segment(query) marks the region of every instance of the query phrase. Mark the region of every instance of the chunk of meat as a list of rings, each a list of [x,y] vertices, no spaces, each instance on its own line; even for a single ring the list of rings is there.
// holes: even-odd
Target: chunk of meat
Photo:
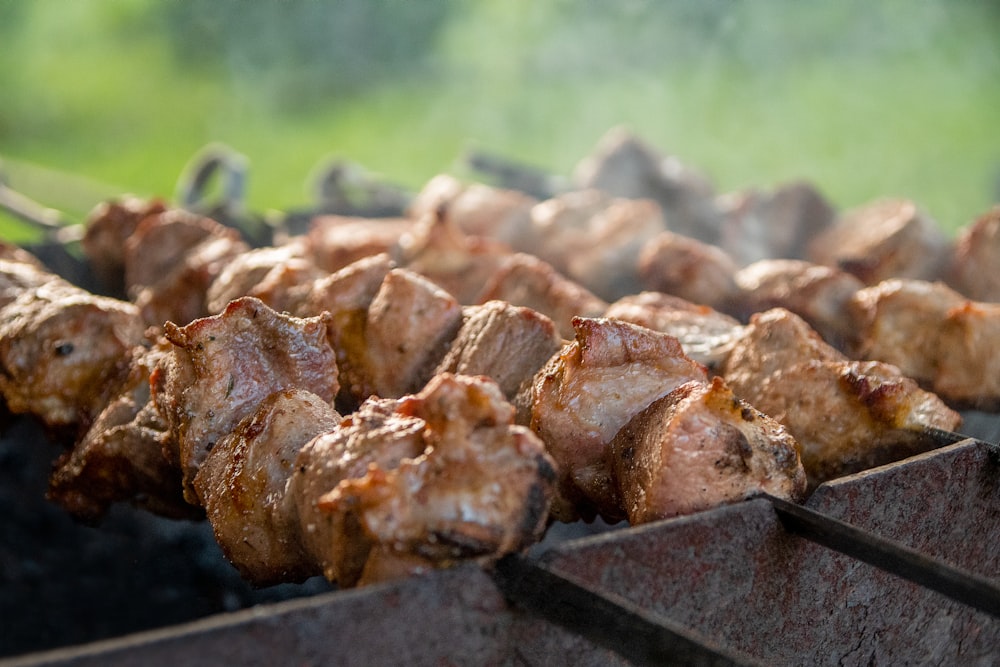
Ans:
[[[320,317],[301,319],[275,312],[253,296],[232,301],[220,315],[199,319],[183,327],[168,322],[164,334],[174,346],[166,362],[151,377],[152,397],[177,436],[179,463],[184,475],[185,496],[191,503],[202,504],[192,482],[209,451],[244,418],[254,412],[262,400],[277,391],[295,388],[309,391],[332,404],[339,388],[335,356],[327,341],[325,321]]]
[[[1000,302],[1000,271],[996,271],[1000,263],[1000,204],[997,204],[968,225],[959,230],[955,243],[954,251],[946,277],[947,282],[955,289],[971,299],[983,302]]]
[[[503,261],[480,295],[478,301],[482,303],[493,300],[506,301],[514,305],[528,307],[549,317],[555,323],[562,338],[572,338],[574,331],[572,321],[574,317],[599,317],[607,308],[609,304],[578,283],[564,276],[548,263],[534,256],[523,253],[516,253]]]
[[[745,321],[754,313],[777,308],[784,308],[800,316],[829,343],[840,350],[849,349],[855,342],[856,330],[848,313],[848,304],[857,291],[865,287],[864,283],[854,275],[838,269],[802,260],[786,259],[759,260],[735,273],[735,281],[740,293],[735,300],[735,314]]]
[[[513,424],[513,407],[505,401],[496,384],[486,379],[444,374],[435,377],[421,393],[400,402],[397,412],[423,420],[425,450],[417,457],[404,459],[390,469],[371,464],[362,477],[344,480],[319,499],[318,508],[333,515],[349,514],[372,544],[358,583],[372,584],[387,574],[395,575],[451,565],[466,558],[489,563],[506,554],[522,550],[540,538],[546,526],[555,477],[553,463],[540,440],[527,429]]]
[[[194,488],[202,501],[216,538],[228,560],[234,564],[245,579],[256,585],[265,585],[302,580],[319,573],[316,565],[308,556],[302,544],[298,519],[294,504],[288,502],[287,489],[299,451],[315,437],[336,427],[341,418],[326,400],[302,389],[287,389],[269,395],[229,433],[222,436],[206,457],[193,481]]]
[[[670,335],[677,338],[687,356],[713,370],[717,369],[727,357],[733,345],[743,334],[743,326],[738,320],[706,305],[700,305],[678,297],[658,292],[644,292],[622,298],[612,304],[603,315],[607,318],[621,320]]]
[[[406,459],[415,459],[427,449],[423,434],[426,424],[422,419],[400,413],[397,409],[403,399],[383,399],[374,397],[367,400],[354,412],[344,418],[338,427],[318,435],[303,447],[296,460],[294,473],[290,479],[285,503],[294,506],[284,511],[297,513],[302,546],[326,578],[344,587],[356,585],[371,552],[372,540],[364,532],[355,513],[345,511],[332,513],[320,508],[320,498],[343,481],[363,477],[371,466],[390,471]]]
[[[85,223],[85,231],[81,241],[81,247],[102,289],[109,294],[119,298],[126,298],[125,267],[125,243],[145,218],[162,214],[167,210],[167,205],[161,198],[148,199],[130,196],[100,203],[90,212]]]
[[[334,272],[362,258],[382,253],[394,254],[400,237],[411,228],[413,222],[405,218],[367,218],[331,215],[323,215],[313,219],[305,238],[307,254],[320,269],[329,272]]]
[[[410,218],[420,220],[429,215],[443,214],[465,234],[493,239],[526,252],[524,244],[529,242],[531,209],[539,200],[521,192],[475,183],[466,184],[447,174],[441,174],[431,179],[411,203],[408,212]]]
[[[183,324],[208,315],[207,294],[209,287],[229,263],[250,249],[238,231],[222,225],[214,220],[178,209],[172,209],[143,218],[125,244],[124,263],[127,292],[149,325],[160,327],[167,321]]]
[[[533,383],[530,427],[543,441],[558,465],[560,478],[560,495],[553,508],[554,518],[569,522],[580,516],[591,519],[598,513],[607,520],[616,521],[623,518],[621,502],[613,479],[609,443],[621,427],[640,411],[685,382],[693,381],[708,382],[706,369],[686,356],[677,338],[618,320],[575,318],[576,336],[538,372]]]
[[[505,244],[487,237],[472,236],[461,231],[446,212],[423,216],[400,238],[395,257],[400,265],[432,281],[464,304],[472,304],[501,261],[511,253],[510,248]]]
[[[737,291],[734,279],[738,266],[729,254],[716,246],[669,231],[663,231],[644,244],[637,259],[642,289],[674,295],[695,303],[725,309]]]
[[[869,286],[891,278],[934,280],[939,279],[951,253],[951,244],[937,223],[911,201],[900,199],[881,199],[843,214],[833,225],[813,239],[809,246],[807,259],[817,263],[835,267],[853,274]]]
[[[174,518],[199,518],[203,516],[202,509],[185,502],[182,492],[181,473],[171,452],[176,448],[166,422],[151,401],[149,377],[168,352],[169,346],[164,340],[148,347],[140,347],[131,355],[132,361],[129,374],[120,390],[71,449],[57,463],[49,481],[48,497],[79,520],[96,524],[114,503],[126,502],[163,516]]]
[[[858,291],[850,305],[853,321],[858,330],[858,341],[851,356],[881,360],[896,366],[957,409],[1000,410],[1000,355],[996,343],[1000,334],[1000,304],[971,301],[942,283],[908,280],[892,280]]]
[[[0,309],[16,299],[24,292],[41,286],[57,278],[54,274],[45,269],[39,262],[0,258]]]
[[[549,318],[528,308],[513,306],[503,301],[491,301],[479,306],[471,306],[464,309],[462,325],[444,358],[438,366],[434,374],[447,373],[466,375],[485,375],[497,382],[506,399],[513,402],[526,383],[530,383],[537,371],[560,349],[562,342]]]
[[[0,311],[0,390],[12,414],[34,414],[47,426],[55,429],[72,428],[88,423],[102,411],[128,374],[131,352],[143,342],[145,327],[135,306],[127,302],[93,295],[60,279],[54,278],[41,285],[24,291]]]
[[[680,161],[677,157],[662,153],[624,128],[616,127],[606,133],[592,152],[574,167],[573,180],[577,187],[597,189],[618,197],[654,200],[662,209],[670,230],[710,243],[718,243],[721,217],[714,201],[714,190],[708,179]]]
[[[722,373],[736,394],[787,427],[801,446],[801,458],[811,485],[845,474],[887,463],[937,446],[937,440],[926,433],[928,429],[955,430],[962,418],[935,395],[923,390],[895,366],[875,361],[850,361],[826,344],[797,316],[780,308],[753,317],[745,337],[734,349]]]
[[[610,445],[618,487],[629,522],[634,525],[695,512],[739,501],[763,493],[797,501],[803,499],[806,488],[806,475],[799,458],[797,442],[782,425],[735,396],[720,377],[710,383],[692,382],[681,385],[634,416],[616,435]]]
[[[364,365],[370,384],[370,393],[385,397],[399,397],[419,389],[430,379],[434,369],[446,353],[461,324],[462,308],[455,298],[420,275],[403,269],[393,269],[386,277],[367,311],[364,328],[365,354]]]
[[[302,240],[298,239],[281,246],[254,248],[232,260],[212,283],[206,295],[208,313],[220,313],[230,301],[245,296],[255,296],[274,310],[293,312],[308,295],[312,282],[326,275],[306,256]]]
[[[719,245],[741,267],[765,259],[805,259],[809,242],[834,224],[836,217],[835,209],[812,184],[800,181],[783,184],[771,191],[753,189],[721,196],[716,201],[723,215]]]

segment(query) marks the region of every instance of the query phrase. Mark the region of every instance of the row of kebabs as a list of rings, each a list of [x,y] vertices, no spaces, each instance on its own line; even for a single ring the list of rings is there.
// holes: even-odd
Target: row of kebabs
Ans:
[[[852,361],[792,310],[807,292],[809,271],[790,274],[783,308],[769,308],[745,322],[719,310],[655,290],[606,301],[538,255],[515,250],[504,235],[485,226],[470,234],[460,212],[493,213],[496,231],[505,217],[488,203],[518,194],[479,187],[480,205],[461,202],[471,188],[454,187],[442,197],[439,178],[417,199],[407,219],[318,218],[308,233],[273,247],[250,249],[234,230],[152,200],[115,201],[94,212],[84,245],[109,290],[128,298],[97,297],[52,276],[23,252],[8,247],[0,264],[0,389],[11,412],[33,414],[72,444],[52,475],[50,495],[79,517],[96,521],[111,502],[132,501],[173,517],[206,513],[225,552],[246,577],[261,584],[322,574],[344,587],[469,558],[489,560],[537,541],[549,521],[594,517],[639,523],[764,493],[800,499],[810,484],[931,447],[925,429],[958,429],[960,416],[900,368],[881,361]],[[941,336],[948,320],[962,315],[967,338],[988,340],[992,308],[960,297],[933,322],[927,312],[895,314],[883,307],[916,290],[937,294],[947,287],[918,281],[894,281],[817,308],[848,332],[885,332],[905,342],[888,348],[940,372],[949,364],[931,363],[915,343],[924,334]],[[989,407],[993,399],[967,373],[982,373],[991,353],[986,348],[970,370],[956,360],[944,377],[971,390],[954,402]],[[609,204],[594,215],[623,222],[649,204],[584,193]],[[623,260],[638,256],[583,234],[594,249]],[[566,224],[542,217],[550,233]]]

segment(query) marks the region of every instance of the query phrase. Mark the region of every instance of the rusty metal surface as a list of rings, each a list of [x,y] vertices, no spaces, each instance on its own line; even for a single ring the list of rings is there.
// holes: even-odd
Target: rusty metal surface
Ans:
[[[996,664],[996,647],[1000,645],[1000,622],[893,575],[787,533],[766,500],[757,500],[699,515],[631,529],[551,550],[546,557],[551,567],[575,575],[716,640],[771,665]]]
[[[487,573],[470,565],[383,585],[262,606],[165,629],[77,647],[28,655],[0,662],[3,667],[109,667],[138,665],[164,667],[236,664],[246,666],[381,665],[402,664],[441,667],[465,665],[564,665],[599,666],[628,664],[613,653],[543,620],[511,610]]]

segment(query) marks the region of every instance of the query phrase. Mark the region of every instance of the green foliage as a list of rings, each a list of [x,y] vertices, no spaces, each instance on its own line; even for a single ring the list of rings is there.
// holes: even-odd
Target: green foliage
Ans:
[[[108,192],[171,196],[190,156],[210,142],[226,143],[251,159],[250,207],[259,210],[308,206],[310,172],[328,157],[347,158],[414,190],[440,171],[461,171],[457,160],[473,145],[567,175],[609,127],[625,124],[661,149],[706,172],[721,191],[803,178],[811,180],[841,208],[882,196],[911,196],[950,230],[966,222],[994,201],[1000,168],[1000,49],[998,4],[956,0],[812,3],[789,0],[674,2],[655,0],[475,0],[270,0],[0,0],[0,158],[13,186],[78,218]]]

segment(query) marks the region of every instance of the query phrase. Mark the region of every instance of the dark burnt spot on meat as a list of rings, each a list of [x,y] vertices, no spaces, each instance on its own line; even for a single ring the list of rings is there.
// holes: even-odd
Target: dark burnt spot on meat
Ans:
[[[57,356],[63,357],[68,356],[74,352],[75,348],[73,343],[63,341],[65,342],[58,342],[54,347],[54,351]]]
[[[228,399],[231,395],[235,385],[235,376],[232,374],[230,374],[225,394],[225,398]]]
[[[714,462],[716,467],[721,470],[730,469],[743,473],[749,472],[750,468],[749,463],[753,455],[753,447],[743,432],[735,427],[727,425],[720,430],[718,438],[722,444],[724,455]]]
[[[741,417],[744,421],[749,422],[753,422],[758,417],[758,413],[753,409],[748,406],[743,405],[741,411]]]
[[[525,510],[520,522],[518,535],[533,535],[538,527],[545,519],[549,512],[549,504],[545,485],[536,483],[531,485],[527,492],[527,499],[524,506]],[[544,467],[550,466],[539,466],[539,473],[545,475]]]
[[[557,478],[557,472],[555,467],[551,463],[551,459],[543,455],[539,455],[534,458],[538,469],[539,475],[545,483],[553,483]]]

